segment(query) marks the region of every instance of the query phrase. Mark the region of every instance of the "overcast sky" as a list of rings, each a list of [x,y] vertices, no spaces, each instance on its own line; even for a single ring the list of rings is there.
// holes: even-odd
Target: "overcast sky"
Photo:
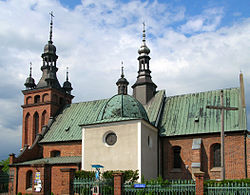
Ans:
[[[218,1],[200,0],[171,0],[153,1],[137,0],[133,1],[115,0],[85,0],[81,1],[37,0],[0,0],[0,75],[1,79],[0,86],[0,160],[7,158],[10,153],[18,154],[21,146],[22,111],[23,97],[22,92],[25,80],[29,74],[29,63],[33,62],[33,76],[37,84],[41,76],[41,56],[44,45],[48,42],[49,30],[49,12],[53,10],[54,16],[53,42],[57,48],[58,62],[58,76],[60,83],[64,83],[66,67],[69,67],[69,77],[74,89],[72,93],[75,97],[73,102],[77,102],[112,97],[118,89],[115,84],[120,75],[121,61],[125,63],[125,75],[131,86],[136,80],[138,65],[137,59],[138,55],[137,51],[141,44],[142,34],[142,21],[146,22],[147,44],[151,51],[150,55],[151,59],[150,66],[153,81],[157,84],[158,89],[165,89],[168,96],[239,86],[239,72],[243,72],[245,81],[246,101],[249,110],[250,103],[249,99],[250,90],[249,86],[250,78],[250,0],[222,0]]]

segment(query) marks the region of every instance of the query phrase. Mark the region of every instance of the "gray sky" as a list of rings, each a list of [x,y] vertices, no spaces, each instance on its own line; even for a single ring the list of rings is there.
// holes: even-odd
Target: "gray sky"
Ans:
[[[1,93],[0,98],[0,160],[7,158],[9,153],[13,152],[17,154],[21,146],[22,111],[23,97],[21,90],[24,90],[24,83],[29,73],[29,63],[33,62],[33,76],[37,84],[41,76],[41,56],[44,45],[48,42],[49,22],[49,13],[52,9],[55,16],[54,20],[53,41],[57,48],[58,62],[58,78],[62,85],[65,79],[66,67],[69,67],[69,76],[74,89],[72,93],[75,97],[73,102],[77,102],[112,97],[117,91],[115,83],[120,76],[121,60],[125,64],[125,75],[131,86],[136,80],[138,65],[137,59],[138,55],[137,51],[141,44],[142,32],[142,22],[145,21],[147,34],[147,44],[151,51],[150,55],[151,59],[150,66],[153,81],[157,84],[158,89],[166,89],[167,96],[239,86],[239,72],[242,71],[245,79],[246,103],[250,107],[249,97],[250,91],[249,87],[250,69],[250,28],[249,3],[245,1],[237,7],[230,1],[209,1],[200,5],[193,0],[189,3],[175,0],[171,3],[167,1],[119,1],[113,0],[103,1],[99,0],[73,1],[69,4],[65,1],[45,0],[10,0],[6,1],[0,0],[0,75],[1,79],[0,86]]]

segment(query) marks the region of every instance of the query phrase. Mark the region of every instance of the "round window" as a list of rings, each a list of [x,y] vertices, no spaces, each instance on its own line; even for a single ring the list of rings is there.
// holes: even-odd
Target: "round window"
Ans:
[[[112,133],[108,133],[105,138],[105,143],[111,146],[115,144],[117,140],[117,137],[115,133],[111,132]]]

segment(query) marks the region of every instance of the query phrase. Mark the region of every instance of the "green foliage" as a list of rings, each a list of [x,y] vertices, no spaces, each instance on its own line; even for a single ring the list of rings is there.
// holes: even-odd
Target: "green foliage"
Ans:
[[[106,171],[101,174],[101,178],[103,178],[105,180],[113,180],[113,174],[117,172],[119,172],[123,173],[123,178],[125,183],[129,182],[133,182],[137,181],[139,177],[138,170],[135,171],[131,170],[127,170],[123,171]],[[95,172],[93,171],[88,171],[80,170],[75,173],[75,177],[78,178],[85,178],[94,179],[95,177]]]
[[[133,182],[137,181],[139,177],[139,175],[138,170],[135,171],[131,170],[127,170],[123,171],[121,170],[115,171],[111,170],[113,171],[105,171],[102,175],[103,178],[106,179],[113,179],[113,174],[117,172],[119,172],[123,173],[123,177],[124,183]]]
[[[83,178],[94,179],[95,177],[95,172],[93,171],[89,171],[79,170],[81,171],[76,171],[75,173],[75,177],[78,178]]]
[[[51,195],[54,195],[53,191],[52,193],[51,191]]]
[[[19,191],[17,195],[22,195],[21,191],[20,193]]]
[[[250,184],[250,179],[239,179],[237,180],[226,180],[220,181],[212,180],[208,180],[204,182],[205,187],[206,186],[210,185],[208,186],[216,186],[214,185],[219,186],[224,184],[228,184],[235,183],[240,184],[244,183],[246,184]]]
[[[3,172],[9,173],[7,172],[9,172],[9,158],[6,159],[1,161],[0,160],[0,165],[4,166],[3,167],[3,170],[2,168]]]
[[[171,182],[167,180],[162,180],[164,179],[160,176],[155,179],[147,180],[146,181],[142,175],[142,179],[141,183],[148,185],[152,184],[150,185],[157,185],[155,184],[163,186],[171,184]]]

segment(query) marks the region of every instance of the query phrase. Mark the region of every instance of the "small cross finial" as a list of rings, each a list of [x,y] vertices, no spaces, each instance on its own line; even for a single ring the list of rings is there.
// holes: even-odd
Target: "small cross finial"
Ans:
[[[54,16],[52,11],[48,14],[51,16],[50,27],[50,38],[49,40],[52,44],[52,34],[53,22],[53,18]]]
[[[146,40],[145,26],[145,22],[143,22],[143,40],[141,41],[145,42]]]
[[[32,77],[32,62],[30,62],[30,77]]]
[[[68,66],[66,69],[66,81],[68,81]]]
[[[123,78],[124,77],[124,73],[123,60],[121,63],[122,67],[121,68],[121,77]]]

